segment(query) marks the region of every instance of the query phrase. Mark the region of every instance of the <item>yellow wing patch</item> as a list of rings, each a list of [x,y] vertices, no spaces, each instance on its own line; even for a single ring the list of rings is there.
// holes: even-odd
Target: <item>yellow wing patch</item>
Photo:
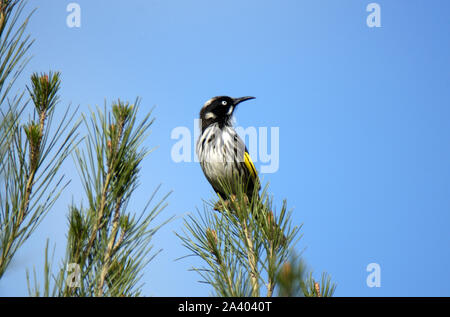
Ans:
[[[253,163],[248,152],[245,152],[244,157],[244,161],[245,165],[250,172],[251,175],[253,179],[256,179],[257,175],[257,172]]]

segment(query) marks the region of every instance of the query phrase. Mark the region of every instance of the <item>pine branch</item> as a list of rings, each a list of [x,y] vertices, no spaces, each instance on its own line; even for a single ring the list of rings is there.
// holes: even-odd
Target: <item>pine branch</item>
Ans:
[[[185,229],[182,234],[177,234],[186,248],[204,260],[206,266],[193,268],[204,278],[204,282],[209,283],[213,288],[217,296],[260,296],[263,287],[265,287],[267,296],[272,296],[277,283],[276,277],[279,269],[287,258],[296,242],[300,227],[292,227],[290,223],[290,216],[291,212],[287,212],[285,203],[278,217],[272,212],[272,203],[268,196],[266,186],[260,195],[256,191],[251,198],[245,195],[245,187],[241,180],[237,179],[235,183],[240,185],[231,187],[226,184],[221,185],[228,189],[228,201],[212,202],[206,205],[203,213],[199,213],[199,217],[189,216],[185,221]],[[237,193],[233,189],[240,188]]]
[[[151,152],[142,146],[153,120],[149,113],[138,123],[137,118],[140,99],[133,105],[119,101],[114,103],[110,111],[104,110],[91,111],[90,118],[82,116],[87,132],[83,146],[76,149],[74,156],[85,191],[88,203],[86,207],[72,205],[70,209],[67,254],[54,280],[53,293],[57,296],[138,296],[141,291],[140,280],[142,276],[142,270],[160,251],[152,252],[151,238],[169,219],[157,226],[153,225],[154,220],[166,206],[167,194],[152,208],[148,208],[156,194],[156,190],[142,212],[137,215],[127,210],[132,194],[139,184],[139,176],[141,161]],[[77,283],[71,278],[73,274],[66,269],[71,266],[79,267]]]
[[[5,271],[19,247],[26,241],[43,218],[49,211],[68,183],[62,184],[63,177],[56,178],[59,169],[77,141],[76,131],[78,122],[71,128],[67,128],[74,118],[74,113],[68,114],[70,108],[67,108],[66,114],[54,133],[52,129],[52,120],[58,99],[57,94],[60,83],[59,73],[51,73],[47,74],[32,74],[31,79],[31,88],[27,87],[34,104],[34,116],[38,118],[38,122],[31,120],[20,129],[15,128],[12,142],[7,151],[7,159],[3,169],[5,190],[0,195],[0,228],[0,278]]]
[[[322,278],[320,283],[313,278],[312,272],[308,273],[304,261],[297,255],[294,253],[290,255],[290,259],[283,264],[276,277],[278,286],[278,296],[287,297],[332,297],[337,285],[331,282],[331,277],[325,273],[322,274]]]
[[[203,214],[199,212],[197,217],[191,215],[185,220],[183,233],[177,235],[192,255],[200,257],[204,262],[204,266],[192,268],[203,278],[203,282],[210,284],[214,290],[214,294],[218,296],[259,296],[265,287],[265,293],[267,297],[272,297],[277,289],[279,296],[331,296],[335,288],[327,275],[323,275],[322,284],[317,283],[312,277],[305,278],[306,270],[302,260],[295,255],[295,246],[300,238],[300,232],[301,226],[292,226],[291,221],[292,211],[288,211],[285,200],[279,213],[274,212],[272,201],[268,194],[268,186],[264,187],[261,193],[255,191],[251,197],[247,197],[245,184],[238,178],[231,184],[224,182],[220,185],[226,190],[227,200],[212,201],[205,204]],[[319,291],[314,291],[318,285]]]
[[[253,238],[251,233],[246,223],[242,223],[242,227],[244,234],[247,254],[247,258],[250,269],[250,275],[252,286],[252,296],[257,297],[259,296],[259,286],[258,275],[257,260],[257,256],[254,249],[253,242]]]

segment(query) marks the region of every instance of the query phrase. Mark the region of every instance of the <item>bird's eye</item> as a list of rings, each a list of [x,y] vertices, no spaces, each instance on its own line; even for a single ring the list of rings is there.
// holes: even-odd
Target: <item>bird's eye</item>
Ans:
[[[222,101],[222,105],[226,106],[227,105],[227,101],[223,100],[225,101]]]

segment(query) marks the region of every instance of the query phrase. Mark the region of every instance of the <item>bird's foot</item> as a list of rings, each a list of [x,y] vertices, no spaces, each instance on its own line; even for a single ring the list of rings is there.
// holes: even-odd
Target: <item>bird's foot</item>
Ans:
[[[214,206],[214,210],[221,212],[222,212],[229,208],[230,206],[230,202],[229,200],[226,200],[222,201],[218,201]]]
[[[214,210],[222,212],[227,209],[230,210],[234,204],[236,204],[238,200],[237,201],[236,195],[232,195],[227,199],[222,201],[218,201],[214,206]],[[247,205],[248,203],[248,199],[245,195],[244,197],[244,200]]]

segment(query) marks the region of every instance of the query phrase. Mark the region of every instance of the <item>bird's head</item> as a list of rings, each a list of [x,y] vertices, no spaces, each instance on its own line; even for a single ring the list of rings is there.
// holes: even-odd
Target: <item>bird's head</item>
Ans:
[[[200,116],[202,131],[211,124],[218,123],[219,126],[230,125],[231,123],[231,118],[237,105],[246,100],[254,99],[256,97],[249,97],[233,98],[226,96],[218,96],[212,98],[206,102],[200,112]]]

